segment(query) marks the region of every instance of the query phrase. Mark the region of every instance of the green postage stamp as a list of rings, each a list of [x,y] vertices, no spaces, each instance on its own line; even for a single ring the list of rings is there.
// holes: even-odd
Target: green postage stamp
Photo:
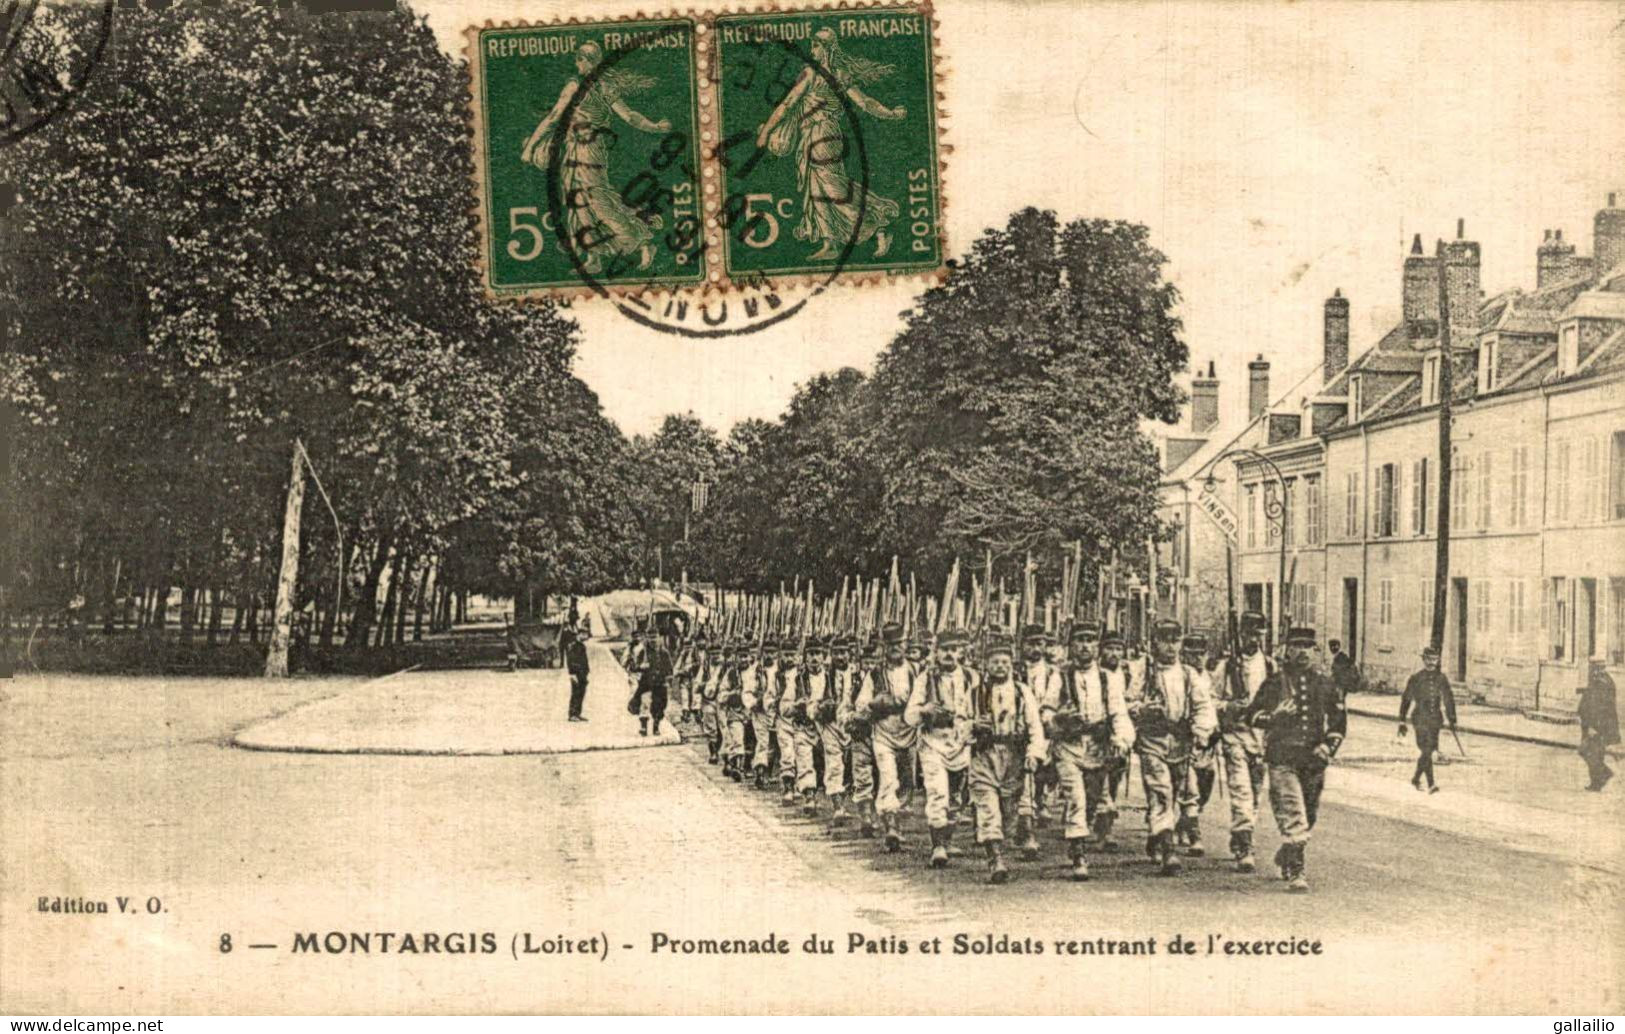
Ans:
[[[489,25],[468,29],[481,273],[488,291],[505,296],[611,294],[932,275],[943,269],[945,251],[933,20],[928,6],[897,5],[532,25]]]

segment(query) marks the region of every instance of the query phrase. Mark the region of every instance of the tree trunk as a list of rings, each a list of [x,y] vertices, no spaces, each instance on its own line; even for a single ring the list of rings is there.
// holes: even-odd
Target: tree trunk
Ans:
[[[228,642],[233,645],[239,642],[245,619],[245,608],[239,594],[233,594],[234,621],[230,631]]]
[[[377,639],[378,646],[386,646],[392,643],[395,631],[395,620],[398,608],[403,604],[401,589],[403,578],[403,566],[406,558],[404,554],[398,552],[395,556],[390,571],[390,577]]]
[[[320,643],[323,648],[331,647],[342,606],[342,600],[334,598],[326,609],[321,627]],[[353,560],[355,548],[353,544],[346,544],[341,558],[340,579],[344,579]],[[335,594],[339,591],[335,582]]]
[[[197,600],[198,589],[186,585],[182,590],[180,610],[180,638],[183,643],[191,644],[196,622]]]
[[[167,622],[168,602],[172,587],[166,577],[160,587],[154,591],[152,610],[149,626],[153,633],[161,637],[164,633]]]
[[[458,624],[464,624],[468,623],[468,592],[465,588],[458,593],[457,620]]]
[[[434,588],[434,575],[438,569],[439,557],[434,557],[425,565],[418,588],[414,621],[413,642],[421,642],[423,638],[426,612],[430,604],[431,594]]]
[[[213,647],[218,645],[219,635],[223,619],[223,603],[221,589],[217,586],[209,589],[209,611],[206,640],[208,646]]]
[[[293,446],[289,485],[285,507],[280,570],[275,593],[269,644],[264,671],[265,678],[286,678],[289,673],[288,659],[294,615],[294,599],[297,586],[301,544],[301,520],[306,481],[301,448],[296,439]]]
[[[393,642],[397,645],[404,643],[408,612],[413,603],[413,573],[419,562],[414,558],[402,567],[402,584],[398,597]]]
[[[390,559],[392,535],[385,533],[378,542],[375,553],[368,567],[366,578],[356,604],[345,643],[347,649],[368,646],[377,607],[377,595],[382,574]]]
[[[116,558],[114,563],[105,598],[103,629],[104,634],[111,636],[114,632],[115,618],[118,607],[118,590],[122,569],[122,558]]]
[[[248,594],[247,614],[245,624],[250,643],[255,644],[259,642],[259,593],[255,591]]]

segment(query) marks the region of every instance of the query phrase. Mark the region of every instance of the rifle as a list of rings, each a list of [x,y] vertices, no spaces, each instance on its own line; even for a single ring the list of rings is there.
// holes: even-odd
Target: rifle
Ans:
[[[1229,657],[1227,663],[1227,682],[1230,693],[1230,703],[1243,702],[1245,695],[1245,688],[1239,644],[1239,622],[1235,607],[1233,575],[1233,549],[1226,543],[1227,581],[1227,629],[1229,640]]]

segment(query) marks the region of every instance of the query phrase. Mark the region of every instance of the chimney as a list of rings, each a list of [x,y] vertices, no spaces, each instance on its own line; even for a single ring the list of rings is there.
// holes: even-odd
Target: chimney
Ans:
[[[1423,252],[1420,235],[1416,233],[1408,256],[1404,260],[1403,283],[1402,319],[1411,338],[1431,338],[1437,334],[1438,311],[1438,280],[1440,263]]]
[[[1323,360],[1323,383],[1332,381],[1347,366],[1349,351],[1349,304],[1338,287],[1330,298],[1326,299],[1324,307]]]
[[[1577,271],[1574,267],[1575,248],[1573,244],[1564,242],[1561,229],[1547,229],[1542,243],[1537,250],[1537,289],[1566,280]]]
[[[1446,280],[1452,330],[1458,332],[1452,337],[1457,348],[1470,344],[1470,337],[1478,332],[1478,313],[1482,298],[1480,283],[1480,243],[1464,239],[1464,219],[1458,219],[1456,239],[1443,243],[1439,256]]]
[[[1254,361],[1249,362],[1248,421],[1258,419],[1266,410],[1269,404],[1269,373],[1270,365],[1260,353]]]
[[[1616,193],[1608,193],[1607,198],[1607,207],[1596,212],[1594,224],[1594,272],[1600,275],[1608,273],[1625,262],[1625,210],[1616,206]]]
[[[1219,400],[1218,391],[1219,385],[1216,376],[1214,363],[1210,361],[1205,377],[1199,373],[1194,377],[1191,384],[1191,411],[1192,431],[1197,434],[1204,434],[1216,427],[1219,421]]]

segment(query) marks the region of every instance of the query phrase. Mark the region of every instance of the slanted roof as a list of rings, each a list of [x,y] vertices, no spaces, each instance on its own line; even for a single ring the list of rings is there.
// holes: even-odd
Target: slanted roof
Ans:
[[[1564,320],[1577,317],[1613,320],[1625,320],[1625,293],[1593,290],[1578,294],[1574,299],[1562,312],[1560,318]]]

